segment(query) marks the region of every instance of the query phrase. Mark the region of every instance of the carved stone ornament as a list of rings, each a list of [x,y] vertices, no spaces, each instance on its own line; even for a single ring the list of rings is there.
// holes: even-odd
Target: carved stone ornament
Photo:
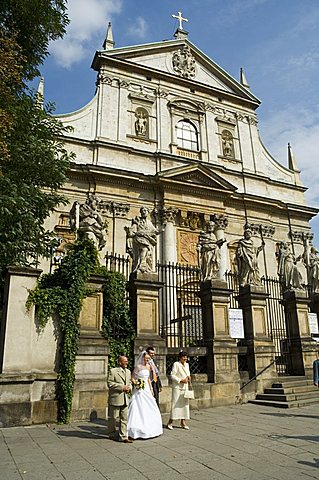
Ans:
[[[261,225],[260,227],[262,235],[265,238],[272,238],[275,232],[275,227],[271,225]]]
[[[185,46],[173,53],[172,63],[174,71],[182,77],[185,78],[194,78],[195,74],[195,59],[191,53],[189,46]]]
[[[178,231],[178,262],[180,263],[192,265],[198,265],[198,254],[197,250],[198,234],[193,232],[188,232]]]
[[[303,243],[303,232],[299,231],[291,231],[289,234],[289,235],[291,239],[294,243]]]
[[[215,214],[211,217],[216,226],[216,229],[221,229],[225,230],[228,224],[228,218],[224,215],[222,214],[220,215]]]
[[[173,207],[164,207],[160,210],[159,214],[160,213],[161,220],[164,225],[169,222],[175,224],[176,214],[177,216],[178,211],[179,210]]]

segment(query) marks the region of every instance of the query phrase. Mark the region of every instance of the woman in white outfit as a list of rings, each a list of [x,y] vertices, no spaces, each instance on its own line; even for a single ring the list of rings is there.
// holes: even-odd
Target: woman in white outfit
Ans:
[[[173,420],[180,420],[180,426],[188,431],[189,429],[185,421],[190,418],[189,407],[189,399],[184,397],[184,393],[188,390],[188,384],[191,380],[189,366],[187,362],[187,356],[186,352],[180,352],[178,357],[180,361],[174,362],[171,374],[172,382],[172,391],[171,414],[167,427],[169,430],[173,430]]]
[[[150,378],[150,367],[149,363],[150,357],[146,351],[142,351],[138,356],[132,376],[133,392],[129,406],[128,413],[128,422],[127,427],[128,437],[134,439],[140,438],[144,439],[156,437],[162,434],[163,432],[161,415],[153,394]],[[134,387],[138,380],[144,380],[144,388],[138,389]]]

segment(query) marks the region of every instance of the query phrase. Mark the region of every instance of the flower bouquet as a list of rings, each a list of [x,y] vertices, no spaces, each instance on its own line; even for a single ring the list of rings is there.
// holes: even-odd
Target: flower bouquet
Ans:
[[[134,384],[134,388],[137,390],[144,390],[145,386],[145,381],[142,379],[137,379],[135,383]]]

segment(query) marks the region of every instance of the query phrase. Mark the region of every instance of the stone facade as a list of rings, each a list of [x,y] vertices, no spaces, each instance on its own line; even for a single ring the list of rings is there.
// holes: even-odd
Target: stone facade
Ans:
[[[261,275],[275,276],[277,272],[276,243],[293,240],[296,256],[303,252],[302,235],[310,234],[309,220],[316,214],[316,210],[306,205],[303,186],[296,166],[291,163],[286,167],[277,162],[260,141],[256,111],[260,103],[247,86],[237,81],[199,50],[185,35],[177,35],[176,39],[139,46],[116,48],[106,42],[106,49],[97,51],[94,57],[92,67],[97,73],[97,91],[90,103],[78,111],[58,116],[63,123],[73,127],[73,131],[65,138],[67,149],[76,153],[76,161],[70,174],[70,183],[64,187],[71,203],[84,203],[89,194],[95,194],[107,208],[101,209],[102,214],[109,224],[106,243],[101,252],[102,259],[106,251],[124,254],[126,248],[125,227],[130,226],[130,218],[138,215],[141,207],[146,206],[152,212],[174,212],[174,221],[165,221],[169,232],[160,234],[157,244],[156,260],[197,264],[196,247],[198,236],[207,221],[221,215],[228,217],[224,232],[227,243],[224,247],[223,268],[231,268],[235,244],[241,236],[246,223],[255,226],[255,239],[263,237],[265,248],[260,257]],[[48,221],[58,232],[61,221],[68,213],[68,207],[62,207]],[[161,223],[166,216],[157,215],[156,222]],[[296,237],[295,232],[300,232],[301,242]]]
[[[244,81],[238,82],[190,42],[186,33],[179,28],[173,40],[130,47],[115,48],[109,32],[101,50],[96,52],[91,66],[97,73],[96,93],[90,103],[76,112],[59,116],[60,120],[74,129],[65,138],[66,148],[77,155],[63,190],[70,203],[57,209],[47,221],[47,227],[55,231],[59,240],[51,265],[52,269],[62,259],[65,244],[74,241],[77,232],[96,240],[102,264],[107,252],[127,255],[127,233],[143,208],[149,212],[156,233],[150,269],[136,269],[131,284],[132,303],[137,322],[136,353],[151,343],[156,347],[161,371],[165,371],[168,348],[160,332],[159,291],[164,288],[153,267],[156,262],[198,265],[198,245],[208,222],[214,222],[214,238],[218,247],[219,271],[207,279],[200,292],[208,360],[208,373],[195,376],[196,399],[191,402],[194,408],[236,403],[252,397],[276,375],[274,368],[268,369],[263,379],[250,384],[245,393],[240,390],[237,341],[230,337],[229,318],[229,291],[223,273],[236,270],[236,256],[245,225],[249,224],[252,241],[256,249],[263,245],[258,257],[259,275],[277,277],[279,246],[289,241],[295,258],[301,258],[311,238],[309,222],[318,211],[306,205],[303,186],[295,163],[290,161],[286,167],[277,162],[260,141],[256,111],[260,103]],[[27,289],[33,288],[40,272],[9,271],[8,301],[0,336],[0,425],[27,424],[54,420],[56,415],[55,384],[58,358],[57,333],[50,323],[39,336],[33,312],[25,312]],[[81,335],[77,359],[73,412],[73,418],[106,417],[108,344],[100,335],[102,295],[97,293],[86,299],[81,316]],[[259,370],[267,367],[274,357],[273,345],[266,331],[265,293],[243,285],[246,290],[240,292],[240,303],[244,314],[250,378]],[[298,366],[300,374],[309,374],[315,348],[306,327],[301,328],[306,321],[308,303],[299,297],[286,295],[285,308],[298,337],[294,345],[294,364]],[[164,375],[161,411],[170,411],[170,390]],[[306,268],[300,261],[299,271],[306,280]],[[41,262],[43,271],[50,270],[47,262]],[[312,309],[317,312],[319,302],[314,300]]]

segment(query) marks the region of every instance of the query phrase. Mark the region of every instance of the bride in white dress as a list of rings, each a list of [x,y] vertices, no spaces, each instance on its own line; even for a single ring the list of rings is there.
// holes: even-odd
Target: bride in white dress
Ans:
[[[153,395],[150,379],[150,367],[149,363],[150,357],[146,351],[142,351],[138,356],[132,376],[133,392],[129,406],[128,415],[128,423],[127,428],[129,437],[133,439],[141,438],[144,439],[156,437],[162,434],[163,432],[161,415]],[[138,389],[134,388],[134,384],[136,384],[137,380],[144,380],[144,389]]]

